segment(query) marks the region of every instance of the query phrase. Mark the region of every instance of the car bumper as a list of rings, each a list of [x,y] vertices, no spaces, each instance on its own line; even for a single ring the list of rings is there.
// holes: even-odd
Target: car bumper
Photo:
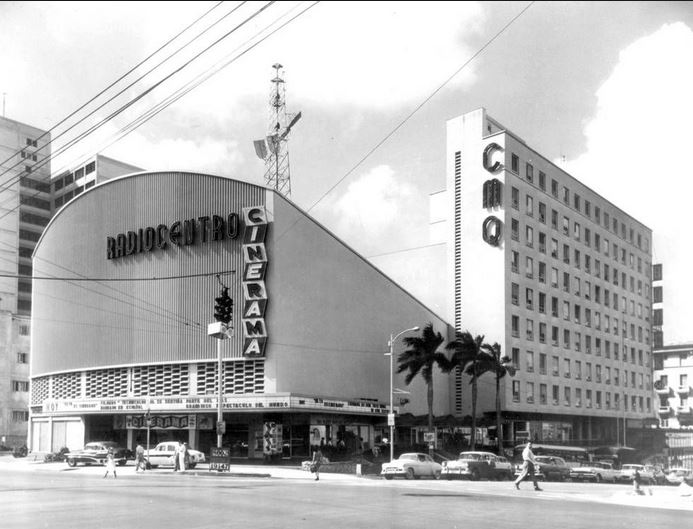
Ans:
[[[455,477],[464,478],[468,478],[472,475],[469,469],[443,467],[441,471],[441,477],[446,477],[450,478]]]

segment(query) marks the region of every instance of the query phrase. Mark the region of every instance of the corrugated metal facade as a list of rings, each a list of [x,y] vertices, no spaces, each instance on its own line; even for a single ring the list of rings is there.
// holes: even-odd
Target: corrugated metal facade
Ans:
[[[219,295],[220,286],[213,273],[243,273],[242,226],[237,238],[203,242],[199,238],[190,246],[173,246],[107,260],[106,240],[119,234],[204,216],[237,214],[242,220],[242,208],[265,205],[268,192],[264,188],[226,178],[182,172],[160,172],[120,178],[95,187],[76,198],[79,203],[64,208],[48,226],[34,253],[34,273],[36,278],[66,278],[62,280],[37,279],[34,283],[33,298],[32,376],[105,366],[194,361],[216,358],[216,341],[207,336],[207,324],[213,322],[214,298]],[[224,358],[241,357],[242,333],[237,331],[233,339],[223,341]],[[231,288],[229,295],[236,300],[243,299],[240,277],[222,276],[222,280]],[[234,308],[234,328],[240,331],[239,307]],[[101,282],[94,279],[125,279],[121,282]],[[70,282],[71,278],[92,280]]]

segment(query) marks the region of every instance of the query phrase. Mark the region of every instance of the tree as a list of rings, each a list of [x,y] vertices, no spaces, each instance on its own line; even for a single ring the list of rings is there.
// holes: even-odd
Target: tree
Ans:
[[[464,332],[456,332],[456,339],[446,345],[446,350],[452,351],[452,355],[448,362],[446,370],[449,372],[457,368],[463,373],[471,377],[470,383],[472,387],[472,419],[470,445],[471,450],[475,450],[476,418],[476,410],[478,386],[478,378],[484,373],[490,370],[490,362],[488,355],[485,351],[492,346],[485,344],[483,335],[474,337],[468,330]]]
[[[482,344],[482,352],[483,358],[479,361],[485,364],[479,370],[481,373],[486,372],[492,372],[495,374],[496,396],[495,400],[496,412],[496,431],[498,442],[498,454],[503,456],[502,438],[501,404],[500,397],[500,380],[507,374],[514,376],[516,369],[512,362],[511,358],[507,356],[501,356],[501,346],[497,342],[492,345]]]
[[[434,366],[438,365],[445,372],[448,367],[448,357],[437,349],[445,341],[440,332],[434,331],[432,323],[428,323],[423,329],[421,336],[408,336],[403,338],[404,343],[408,348],[398,356],[398,373],[408,371],[404,381],[408,386],[416,376],[420,373],[427,386],[428,422],[429,432],[433,430],[433,387],[432,378]]]

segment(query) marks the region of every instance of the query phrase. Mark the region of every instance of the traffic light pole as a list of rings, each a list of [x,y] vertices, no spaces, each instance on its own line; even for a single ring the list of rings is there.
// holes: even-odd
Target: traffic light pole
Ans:
[[[223,397],[223,383],[222,346],[221,348],[222,338],[217,338],[217,356],[218,390],[217,428],[217,448],[222,448],[222,440],[223,434],[220,428],[220,426],[223,420],[222,401]]]

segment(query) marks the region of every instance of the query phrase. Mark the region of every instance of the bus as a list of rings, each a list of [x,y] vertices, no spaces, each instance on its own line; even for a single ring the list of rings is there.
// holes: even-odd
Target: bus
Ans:
[[[641,464],[641,454],[634,448],[619,446],[603,446],[590,449],[593,460],[610,462],[615,469],[619,469],[623,464]]]
[[[569,467],[577,467],[592,460],[591,456],[587,449],[580,447],[557,445],[552,445],[532,443],[532,451],[535,456],[542,455],[559,457],[563,459]],[[513,454],[513,460],[517,463],[522,462],[522,453],[527,444],[522,444],[514,447]]]

